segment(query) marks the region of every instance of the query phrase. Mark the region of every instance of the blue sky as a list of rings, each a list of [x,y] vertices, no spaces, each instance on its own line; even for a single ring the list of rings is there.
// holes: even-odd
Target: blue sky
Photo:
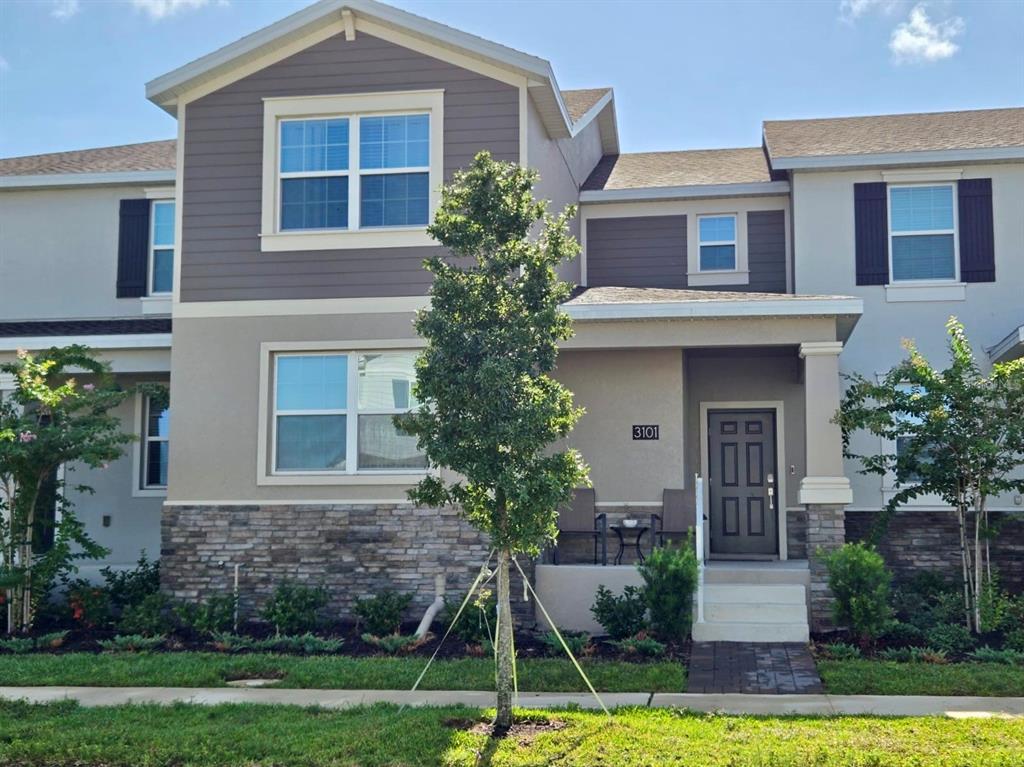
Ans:
[[[563,89],[609,85],[615,87],[623,151],[635,151],[759,145],[761,120],[768,119],[998,107],[1024,104],[1024,0],[868,0],[629,2],[526,0],[396,0],[394,5],[550,60]],[[306,6],[308,0],[0,0],[0,157],[168,138],[174,135],[173,120],[143,97],[145,82]]]

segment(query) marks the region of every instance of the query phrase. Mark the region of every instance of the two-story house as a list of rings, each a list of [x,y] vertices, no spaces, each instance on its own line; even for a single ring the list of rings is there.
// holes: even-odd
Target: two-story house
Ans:
[[[414,312],[426,305],[429,279],[420,262],[439,248],[425,233],[443,182],[481,150],[539,170],[538,197],[581,206],[574,226],[584,252],[562,275],[580,287],[566,306],[577,334],[563,346],[557,373],[587,412],[570,439],[592,467],[593,493],[579,494],[589,520],[660,519],[671,533],[703,520],[708,568],[707,622],[694,630],[705,638],[799,640],[827,620],[827,590],[815,551],[860,535],[892,487],[845,464],[835,414],[845,370],[875,375],[900,359],[900,337],[913,335],[928,354],[940,354],[947,315],[957,314],[994,359],[1021,356],[1024,311],[1016,293],[1024,280],[1024,109],[765,123],[762,147],[635,154],[621,153],[611,89],[562,91],[548,62],[370,0],[325,0],[147,84],[147,97],[177,118],[172,204],[162,210],[146,186],[51,185],[43,191],[0,190],[0,204],[25,235],[0,241],[13,270],[32,270],[33,226],[62,195],[87,194],[90,206],[106,195],[107,241],[88,261],[103,278],[87,317],[144,317],[170,245],[172,342],[170,353],[173,409],[150,434],[144,401],[135,405],[140,447],[114,492],[125,505],[147,486],[150,444],[158,435],[167,478],[158,536],[153,505],[135,517],[147,527],[137,541],[159,540],[165,589],[181,598],[203,597],[229,587],[233,565],[240,565],[243,610],[251,611],[283,577],[325,583],[338,610],[347,611],[353,599],[389,586],[416,593],[417,606],[432,600],[434,575],[446,575],[452,590],[466,586],[486,555],[486,542],[450,509],[414,509],[404,493],[430,469],[414,440],[396,431],[391,416],[413,407]],[[582,529],[583,550],[565,544],[560,564],[536,563],[532,571],[542,598],[565,628],[589,627],[590,595],[598,584],[620,585],[636,577],[633,567],[592,565],[593,529]],[[950,516],[933,503],[898,526],[886,554],[898,565],[944,565]],[[128,243],[143,239],[130,221],[145,210],[147,258],[131,300],[113,298]],[[25,347],[19,321],[65,318],[73,297],[40,314],[37,301],[0,314]],[[0,186],[9,181],[11,163],[45,162],[42,157],[0,161]],[[74,153],[75,174],[89,175],[86,153]],[[22,204],[32,212],[10,216],[6,195]],[[1019,563],[1004,557],[1008,576],[1024,580]],[[120,210],[120,248],[114,246],[115,210]],[[998,508],[1019,511],[1020,499],[1006,498]],[[128,350],[99,346],[119,360]],[[1024,524],[1007,528],[1024,540]]]

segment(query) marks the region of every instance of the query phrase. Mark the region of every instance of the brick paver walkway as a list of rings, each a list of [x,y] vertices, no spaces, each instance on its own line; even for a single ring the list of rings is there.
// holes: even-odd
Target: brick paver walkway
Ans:
[[[807,645],[796,643],[756,643],[698,642],[692,644],[688,675],[687,693],[805,694],[822,694],[824,689]]]

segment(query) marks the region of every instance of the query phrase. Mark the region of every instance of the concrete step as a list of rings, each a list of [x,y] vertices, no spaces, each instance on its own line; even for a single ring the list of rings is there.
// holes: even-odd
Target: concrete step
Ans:
[[[807,611],[804,603],[786,603],[764,602],[749,603],[705,601],[704,612],[706,621],[729,623],[739,622],[764,624],[785,623],[807,625]]]
[[[802,605],[806,604],[807,593],[805,585],[795,584],[749,584],[705,583],[705,603],[710,601],[724,603],[751,604],[770,603]]]
[[[795,642],[804,643],[809,641],[809,630],[805,620],[802,624],[793,622],[778,622],[772,623],[736,621],[718,621],[693,624],[692,631],[693,641],[756,642]]]
[[[718,561],[708,563],[705,567],[705,583],[752,584],[801,584],[808,585],[810,581],[810,572],[806,561],[798,560],[792,560],[785,562],[747,562],[725,563]]]

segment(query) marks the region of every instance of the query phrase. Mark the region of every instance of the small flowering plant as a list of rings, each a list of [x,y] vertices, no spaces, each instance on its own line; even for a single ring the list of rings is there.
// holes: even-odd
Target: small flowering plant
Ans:
[[[5,590],[5,600],[10,602],[12,619],[7,631],[25,631],[31,628],[35,609],[58,577],[74,571],[76,560],[102,557],[107,552],[88,536],[63,493],[64,479],[58,478],[57,469],[63,465],[68,473],[78,466],[98,468],[118,459],[135,436],[121,432],[119,419],[110,413],[131,394],[116,385],[107,365],[96,358],[85,346],[58,347],[35,355],[20,349],[15,362],[0,366],[0,370],[14,376],[15,391],[0,399],[0,589]],[[56,521],[36,516],[46,487],[50,486],[60,511]],[[45,525],[52,527],[52,545],[39,546],[38,530]],[[91,382],[80,386],[73,372],[88,375]],[[75,489],[89,491],[83,485]]]

